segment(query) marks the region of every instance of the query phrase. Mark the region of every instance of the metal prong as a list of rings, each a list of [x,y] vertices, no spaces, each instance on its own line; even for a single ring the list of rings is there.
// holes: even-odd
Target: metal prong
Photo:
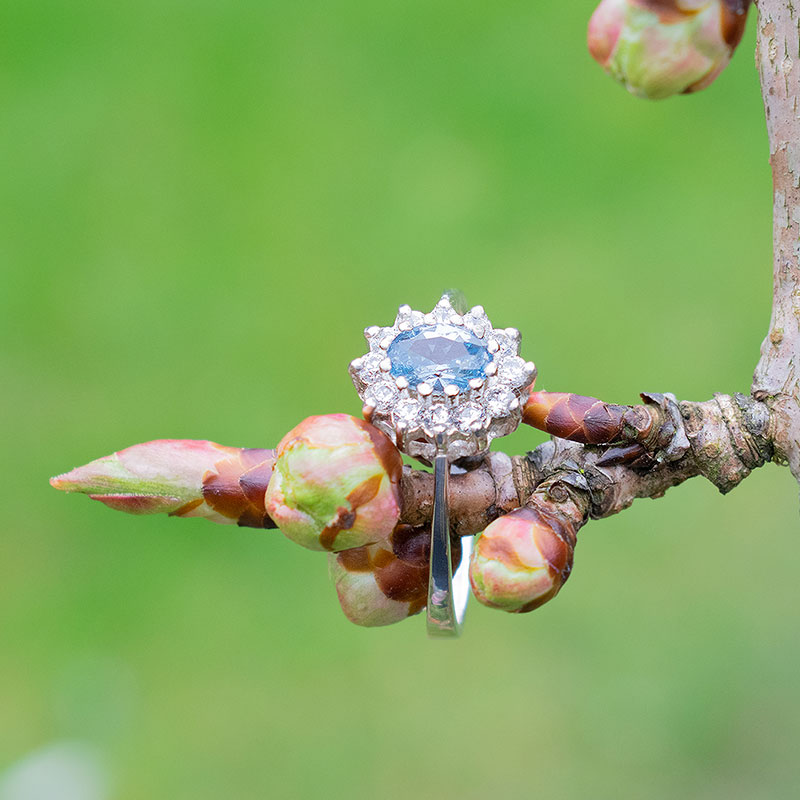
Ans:
[[[364,361],[363,357],[358,357],[351,361],[349,366],[351,371],[356,371],[360,370],[363,365]]]
[[[493,361],[485,366],[484,372],[489,378],[497,374],[497,370],[498,370],[496,362]]]
[[[452,398],[456,397],[460,392],[460,388],[455,384],[449,384],[444,387],[444,392],[447,397]]]
[[[457,314],[453,314],[449,319],[450,323],[455,326],[464,326],[464,320],[463,316]]]
[[[476,305],[471,308],[469,313],[474,317],[480,317],[485,315],[485,311],[483,305]]]
[[[469,385],[470,389],[477,391],[484,387],[484,379],[480,378],[474,378],[469,381]]]
[[[392,364],[390,358],[385,358],[380,362],[379,367],[380,370],[385,373],[388,373],[391,369]]]
[[[519,330],[513,327],[505,328],[505,333],[514,343],[519,344],[521,340],[521,334]]]
[[[399,307],[395,322],[395,326],[401,331],[406,331],[411,330],[412,326],[411,321],[412,310],[410,306],[406,304]]]
[[[421,397],[426,398],[430,396],[433,391],[433,387],[427,383],[423,382],[418,384],[416,388],[418,393]]]
[[[487,347],[489,353],[493,355],[497,353],[500,348],[499,343],[493,339],[488,342]]]
[[[409,385],[408,381],[405,377],[401,376],[396,379],[395,384],[398,389],[402,391],[403,390],[408,389]]]
[[[382,350],[387,350],[396,337],[392,335],[387,335],[380,341],[379,345]]]

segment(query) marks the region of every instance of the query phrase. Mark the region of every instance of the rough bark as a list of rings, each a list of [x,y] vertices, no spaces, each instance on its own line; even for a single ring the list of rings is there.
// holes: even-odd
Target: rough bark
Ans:
[[[638,465],[607,463],[608,446],[584,445],[555,437],[524,456],[511,458],[501,453],[492,453],[476,470],[451,476],[450,489],[451,520],[455,534],[462,536],[476,534],[502,514],[525,504],[536,489],[546,482],[551,498],[581,502],[587,518],[603,518],[624,510],[637,498],[662,496],[667,489],[695,476],[704,476],[725,493],[735,487],[756,467],[763,465],[773,454],[768,434],[770,418],[765,404],[743,395],[716,395],[714,399],[699,403],[677,403],[670,397],[664,398],[665,414],[675,426],[671,441]],[[429,524],[432,512],[433,474],[406,467],[401,481],[403,522],[415,526]]]
[[[773,305],[769,331],[762,344],[760,361],[756,367],[752,387],[753,396],[765,402],[771,412],[772,422],[771,437],[774,443],[776,460],[788,463],[795,477],[800,480],[800,377],[797,370],[800,344],[800,272],[797,265],[800,252],[800,110],[797,103],[800,90],[800,3],[796,9],[791,0],[758,0],[758,37],[756,60],[760,75],[770,147],[770,160],[773,177],[773,227],[774,253],[773,276]]]

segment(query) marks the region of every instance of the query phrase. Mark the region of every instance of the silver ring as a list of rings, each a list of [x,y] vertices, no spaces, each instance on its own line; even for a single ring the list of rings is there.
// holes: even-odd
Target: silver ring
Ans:
[[[491,440],[512,433],[521,422],[523,398],[536,376],[535,365],[519,357],[520,334],[515,328],[494,329],[481,305],[467,310],[460,293],[446,292],[429,314],[401,305],[393,326],[371,326],[364,331],[370,351],[350,363],[350,374],[362,400],[364,418],[389,436],[401,451],[434,468],[434,498],[427,613],[427,625],[430,636],[457,636],[462,623],[469,593],[468,570],[471,539],[462,540],[462,561],[454,577],[447,498],[450,472],[454,464],[465,469],[476,467],[487,453]]]

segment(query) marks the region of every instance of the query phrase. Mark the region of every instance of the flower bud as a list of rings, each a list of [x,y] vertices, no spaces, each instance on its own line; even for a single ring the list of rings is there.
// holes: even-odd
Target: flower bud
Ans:
[[[258,527],[265,527],[264,496],[275,451],[229,447],[206,441],[184,440],[156,440],[127,448],[51,479],[50,484],[63,491],[84,493],[116,510],[137,514],[152,514],[164,512],[178,516],[195,516],[226,523],[238,522]],[[262,485],[259,502],[257,490],[250,490],[258,480]]]
[[[612,76],[633,94],[652,99],[660,99],[679,93],[694,92],[709,86],[728,63],[743,34],[750,0],[602,0],[591,18],[588,29],[588,47],[593,58]]]
[[[485,605],[510,612],[520,613],[534,610],[556,595],[569,575],[572,566],[575,534],[570,520],[542,507],[531,505],[515,510],[492,522],[477,539],[470,565],[470,580],[475,597]]]
[[[287,434],[278,445],[274,470],[266,495],[266,511],[285,535],[300,545],[317,550],[339,551],[376,542],[390,535],[399,517],[399,483],[403,462],[398,450],[385,435],[364,421],[344,414],[309,417]]]
[[[426,606],[427,600],[431,533],[429,528],[398,524],[387,539],[375,544],[346,550],[330,557],[330,570],[343,611],[350,621],[362,626],[371,627],[393,624],[418,613]],[[460,539],[453,543],[452,551],[453,569],[457,568],[461,558]]]
[[[50,484],[63,491],[84,493],[116,510],[137,514],[152,514],[165,512],[175,516],[204,518],[221,523],[235,523],[251,527],[274,527],[264,508],[264,498],[274,459],[274,450],[228,447],[207,441],[185,440],[156,440],[127,448],[51,479]]]

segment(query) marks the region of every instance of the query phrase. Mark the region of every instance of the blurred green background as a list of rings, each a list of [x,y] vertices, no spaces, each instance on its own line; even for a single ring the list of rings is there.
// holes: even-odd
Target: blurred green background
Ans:
[[[671,391],[684,400],[747,389],[771,308],[771,188],[762,107],[752,56],[754,19],[731,67],[706,93],[657,103],[635,100],[606,77],[585,52],[585,27],[595,2],[395,0],[178,0],[7,2],[3,10],[0,123],[0,310],[4,508],[0,552],[0,786],[28,755],[65,741],[84,743],[107,766],[113,800],[352,796],[356,797],[753,798],[794,797],[798,779],[798,491],[787,470],[768,465],[725,499],[699,479],[582,530],[573,577],[556,601],[531,615],[510,616],[472,604],[464,637],[456,642],[429,642],[420,617],[386,629],[360,630],[342,616],[321,555],[296,548],[278,533],[216,526],[204,521],[130,517],[50,489],[46,478],[127,445],[156,438],[207,438],[230,445],[270,446],[307,414],[359,410],[345,365],[363,350],[362,328],[391,320],[399,303],[429,307],[445,287],[458,286],[499,324],[520,327],[525,355],[537,361],[541,387],[632,403],[640,390]],[[543,440],[527,428],[501,444],[520,453]]]

